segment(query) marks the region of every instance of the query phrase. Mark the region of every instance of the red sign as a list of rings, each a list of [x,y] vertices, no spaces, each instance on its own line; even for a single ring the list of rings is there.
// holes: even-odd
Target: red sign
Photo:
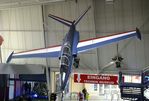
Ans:
[[[102,75],[97,75],[83,74],[74,74],[74,82],[79,83],[84,83],[99,84],[104,84],[117,85],[118,83],[118,76],[114,76]]]

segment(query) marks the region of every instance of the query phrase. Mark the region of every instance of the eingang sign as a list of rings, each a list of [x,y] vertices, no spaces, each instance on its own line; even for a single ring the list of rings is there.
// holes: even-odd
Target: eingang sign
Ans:
[[[117,85],[118,83],[118,76],[114,76],[104,75],[97,75],[83,74],[74,74],[74,82],[77,83],[84,83],[99,84],[104,84]]]

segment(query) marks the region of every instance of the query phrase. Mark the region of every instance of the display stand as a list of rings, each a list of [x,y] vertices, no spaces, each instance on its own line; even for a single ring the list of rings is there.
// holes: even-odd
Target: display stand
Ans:
[[[144,95],[144,91],[149,88],[149,80],[145,78],[147,75],[147,71],[143,70],[140,74],[141,78],[141,83],[128,83],[124,82],[123,77],[123,73],[121,72],[119,72],[119,85],[121,96],[121,98],[125,100],[138,101],[149,101],[149,99],[147,99]]]

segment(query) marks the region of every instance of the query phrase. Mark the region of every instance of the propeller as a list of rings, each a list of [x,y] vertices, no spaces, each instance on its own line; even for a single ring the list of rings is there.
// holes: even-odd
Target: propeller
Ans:
[[[116,48],[116,56],[111,59],[113,60],[104,66],[102,68],[100,72],[100,73],[107,69],[113,65],[115,64],[116,69],[117,68],[121,68],[122,62],[124,58],[119,54],[119,44],[117,42],[116,46],[117,50]]]
[[[121,67],[121,63],[123,60],[122,56],[119,54],[119,49],[118,51],[119,47],[119,44],[117,42],[117,54],[113,59],[112,57],[112,61],[114,61],[116,65],[116,68],[120,68]]]

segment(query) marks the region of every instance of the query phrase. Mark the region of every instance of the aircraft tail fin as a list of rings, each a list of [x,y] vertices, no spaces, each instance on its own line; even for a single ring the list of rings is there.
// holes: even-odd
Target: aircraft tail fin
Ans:
[[[76,19],[74,25],[77,25],[79,22],[81,20],[91,7],[90,5],[80,16]]]
[[[50,14],[48,16],[53,19],[69,27],[73,24],[76,25],[78,24],[80,20],[81,20],[91,7],[92,6],[89,6],[76,20],[72,21],[67,20],[63,18]]]
[[[53,19],[69,27],[71,26],[73,22],[65,19],[63,18],[61,18],[57,16],[50,14],[48,16]]]

